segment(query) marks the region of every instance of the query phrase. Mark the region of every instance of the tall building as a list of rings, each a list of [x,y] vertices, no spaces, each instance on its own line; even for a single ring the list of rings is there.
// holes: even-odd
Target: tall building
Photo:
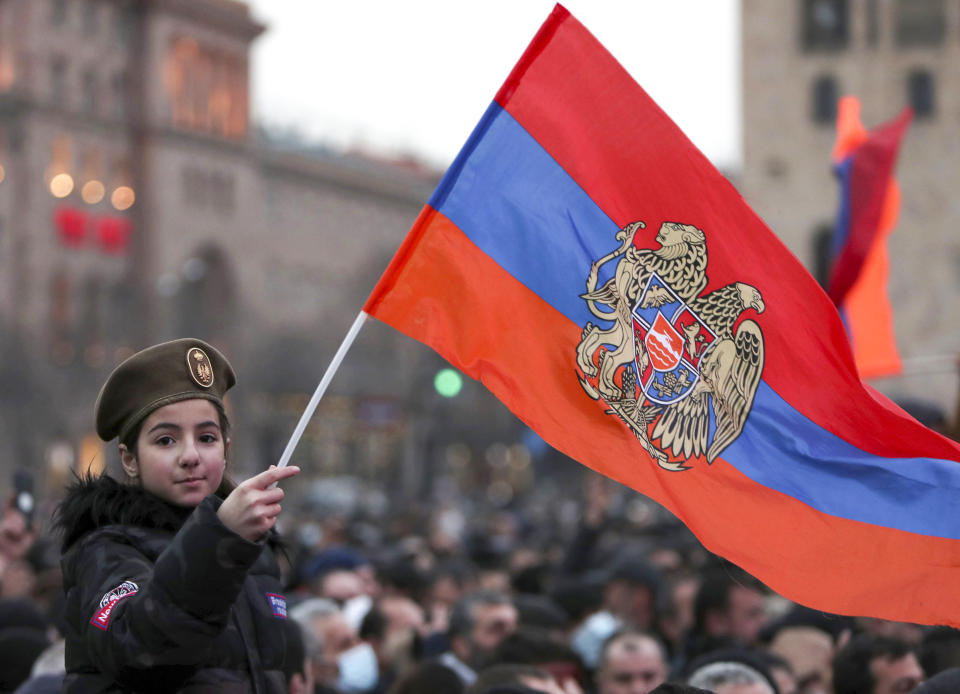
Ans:
[[[92,435],[92,404],[111,366],[133,350],[162,339],[192,334],[225,349],[241,376],[230,406],[242,445],[233,447],[239,470],[260,468],[277,459],[308,397],[372,287],[436,185],[439,174],[414,165],[305,150],[257,136],[249,121],[249,48],[264,28],[235,0],[0,0],[0,379],[0,490],[7,484],[11,468],[24,465],[59,482],[66,468],[102,464],[105,450]],[[366,471],[375,475],[391,462],[410,467],[438,433],[427,424],[436,355],[373,321],[366,326],[296,454],[313,472]],[[464,406],[473,420],[477,408],[492,409],[492,399],[471,385]],[[510,431],[518,425],[498,410],[483,425]]]
[[[958,381],[953,358],[960,350],[960,303],[955,300],[960,288],[960,238],[956,233],[960,212],[955,191],[960,183],[960,74],[956,69],[960,55],[960,3],[956,0],[795,0],[780,2],[742,0],[744,168],[739,180],[742,195],[808,268],[822,276],[826,259],[823,251],[836,214],[838,194],[830,163],[838,98],[847,94],[861,98],[863,123],[870,128],[892,119],[909,104],[915,115],[902,144],[896,174],[903,196],[899,223],[889,242],[891,262],[890,288],[898,345],[907,365],[903,376],[877,380],[875,385],[890,395],[929,398],[951,412],[956,404]]]

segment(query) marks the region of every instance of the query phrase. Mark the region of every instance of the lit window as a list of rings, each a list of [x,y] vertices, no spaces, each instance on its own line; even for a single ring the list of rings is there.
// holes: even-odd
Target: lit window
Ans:
[[[908,75],[907,82],[908,101],[914,112],[915,117],[919,119],[931,118],[935,111],[935,89],[932,75],[927,70],[915,70]]]
[[[831,124],[835,121],[837,112],[838,91],[836,81],[831,75],[823,75],[816,78],[813,84],[812,93],[812,111],[811,116],[814,122],[820,124]]]
[[[897,45],[903,47],[937,46],[943,43],[945,36],[946,18],[943,0],[897,0],[895,7],[895,35]]]
[[[802,0],[802,43],[805,50],[815,51],[822,50],[839,50],[847,47],[849,34],[848,0]]]

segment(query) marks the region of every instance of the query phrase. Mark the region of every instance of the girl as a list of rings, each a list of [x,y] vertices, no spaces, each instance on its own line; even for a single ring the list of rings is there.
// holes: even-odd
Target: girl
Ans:
[[[106,476],[77,480],[58,509],[58,524],[64,535],[62,560],[67,618],[65,692],[135,691],[140,692],[286,692],[283,671],[286,606],[274,553],[276,520],[284,492],[272,484],[297,474],[298,468],[271,468],[235,487],[224,475],[230,438],[222,397],[236,381],[232,367],[220,352],[200,340],[184,339],[153,346],[130,357],[115,369],[101,390],[95,408],[97,434],[105,441],[118,439],[123,481]]]

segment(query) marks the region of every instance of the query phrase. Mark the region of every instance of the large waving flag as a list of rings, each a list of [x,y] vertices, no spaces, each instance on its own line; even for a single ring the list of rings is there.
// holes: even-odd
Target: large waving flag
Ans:
[[[911,117],[909,108],[894,121],[868,133],[860,121],[860,103],[856,97],[845,97],[838,103],[837,138],[832,156],[840,185],[840,205],[831,248],[832,260],[828,289],[840,311],[852,343],[855,361],[862,379],[901,373],[902,363],[896,345],[892,309],[888,293],[889,261],[887,239],[894,229],[900,208],[900,190],[892,174],[900,142]]]
[[[707,548],[736,562],[788,598],[830,612],[926,623],[960,623],[960,446],[926,429],[859,380],[841,320],[828,297],[722,176],[579,22],[557,5],[499,91],[367,301],[364,311],[429,345],[458,368],[484,384],[547,442],[580,462],[659,501],[687,524]]]

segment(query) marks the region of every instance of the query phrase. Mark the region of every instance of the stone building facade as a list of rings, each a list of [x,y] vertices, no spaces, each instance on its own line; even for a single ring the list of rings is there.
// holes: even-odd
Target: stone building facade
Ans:
[[[960,55],[960,3],[956,0],[793,0],[781,2],[742,0],[742,31],[744,167],[738,181],[744,197],[796,255],[815,273],[822,272],[824,261],[820,249],[834,219],[839,195],[829,162],[835,134],[836,100],[844,94],[860,97],[864,124],[870,128],[894,118],[906,105],[916,112],[900,151],[897,174],[903,196],[899,223],[889,242],[891,262],[890,294],[893,304],[898,345],[906,364],[903,376],[876,380],[876,386],[891,395],[930,399],[952,414],[957,401],[958,381],[954,360],[960,348],[960,302],[955,301],[960,287],[960,239],[956,232],[960,211],[956,190],[960,180],[960,74],[956,69]]]
[[[92,406],[99,386],[117,360],[148,343],[185,335],[200,337],[220,346],[232,359],[241,379],[230,405],[242,445],[233,447],[240,470],[258,469],[277,459],[308,397],[376,281],[440,178],[410,162],[389,162],[290,147],[256,133],[249,121],[249,47],[263,30],[244,3],[231,0],[0,0],[0,378],[0,492],[14,467],[33,468],[40,483],[55,489],[68,470],[99,466],[112,455],[92,437]],[[317,473],[378,472],[391,463],[410,469],[436,432],[421,409],[436,407],[424,385],[441,363],[436,354],[373,321],[365,328],[295,458]],[[462,406],[472,417],[477,407],[492,411],[491,426],[511,430],[517,426],[478,385],[468,384]]]

